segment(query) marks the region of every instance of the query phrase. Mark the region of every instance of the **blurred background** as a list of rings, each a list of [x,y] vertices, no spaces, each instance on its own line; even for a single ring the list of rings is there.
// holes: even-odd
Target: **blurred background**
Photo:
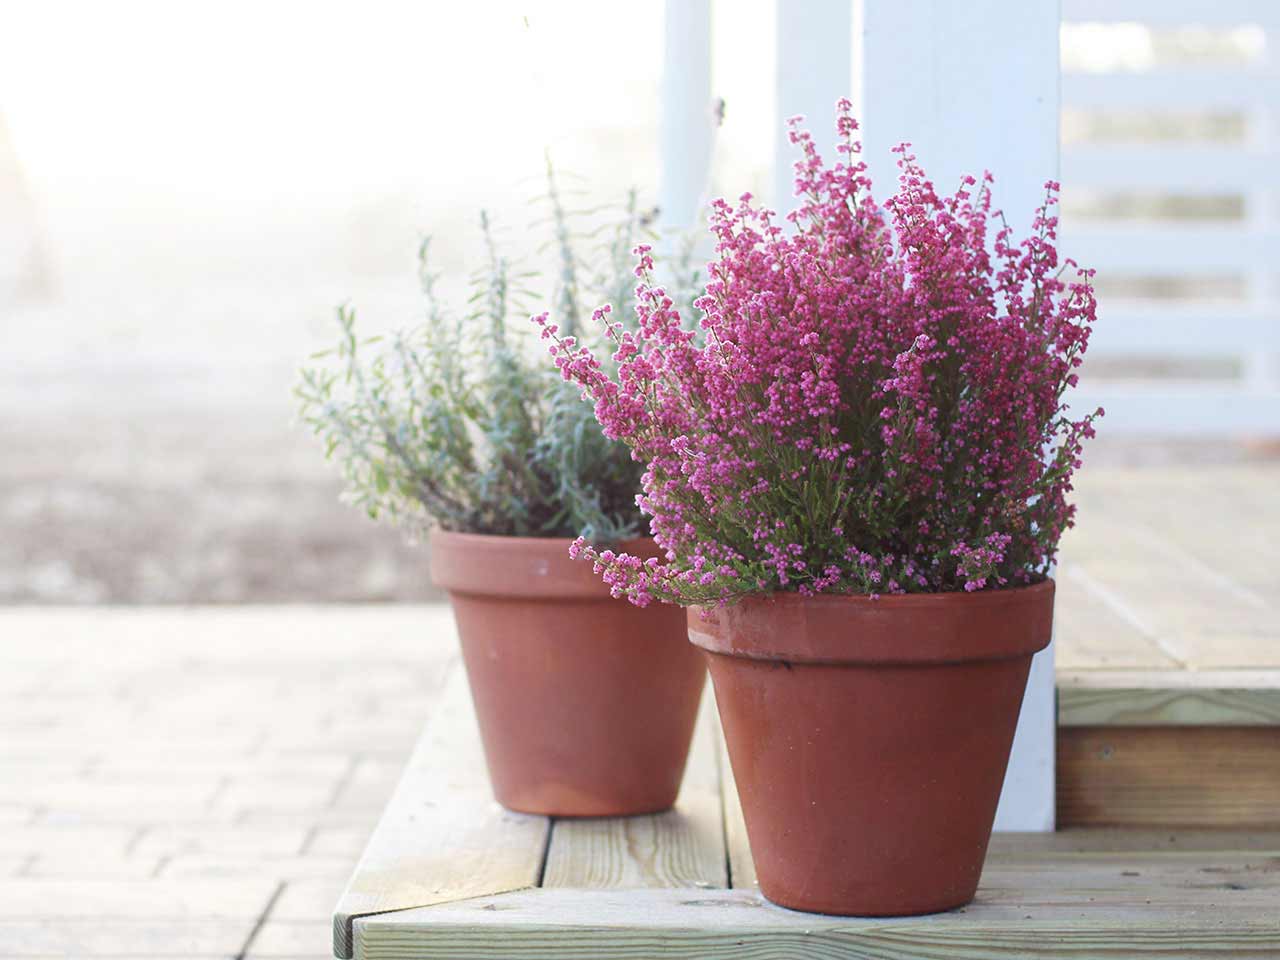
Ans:
[[[632,185],[654,203],[659,147],[662,21],[622,4],[590,2],[450,4],[74,3],[0,2],[0,604],[87,604],[420,599],[430,597],[424,554],[337,502],[338,484],[315,442],[293,422],[290,389],[299,362],[334,339],[334,307],[350,300],[369,331],[416,322],[420,311],[414,255],[428,232],[445,276],[464,277],[479,254],[478,210],[491,210],[510,248],[537,259],[520,247],[549,150],[578,202],[620,201]],[[1273,458],[1280,424],[1275,371],[1280,274],[1276,39],[1246,15],[1208,25],[1089,21],[1089,3],[1066,3],[1061,40],[1065,252],[1098,267],[1103,312],[1087,377],[1098,395],[1127,397],[1125,431],[1105,434],[1089,455],[1097,462],[1165,462]],[[769,195],[775,138],[774,4],[765,0],[720,0],[713,7],[712,88],[726,105],[714,152],[714,189]]]

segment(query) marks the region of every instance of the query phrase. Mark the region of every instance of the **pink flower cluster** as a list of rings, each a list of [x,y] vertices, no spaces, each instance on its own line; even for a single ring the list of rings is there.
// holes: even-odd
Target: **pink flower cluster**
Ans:
[[[742,594],[782,590],[871,594],[971,590],[1029,583],[1043,577],[1075,509],[1066,499],[1096,412],[1073,420],[1062,397],[1074,385],[1096,310],[1090,277],[1055,249],[1057,183],[1050,182],[1028,238],[1018,241],[991,207],[990,178],[965,178],[955,194],[940,196],[905,144],[899,148],[899,190],[882,205],[873,200],[847,100],[838,105],[839,158],[825,165],[808,133],[793,121],[790,137],[801,153],[795,169],[799,204],[788,231],[746,194],[735,205],[717,199],[710,214],[716,248],[695,331],[654,278],[650,249],[640,246],[635,329],[612,321],[607,305],[595,313],[616,345],[614,376],[587,349],[558,335],[546,316],[538,317],[562,375],[583,387],[607,436],[626,442],[646,468],[639,502],[667,559],[660,563],[577,545],[618,595],[643,605],[653,599],[689,604],[724,602]]]

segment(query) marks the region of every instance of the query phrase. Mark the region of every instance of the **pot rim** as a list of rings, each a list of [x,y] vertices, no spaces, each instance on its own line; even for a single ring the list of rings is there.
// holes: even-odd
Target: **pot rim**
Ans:
[[[751,595],[734,604],[718,608],[690,607],[688,617],[690,642],[711,654],[777,662],[840,665],[894,665],[955,663],[1028,656],[1046,647],[1051,639],[1055,581],[1050,577],[1031,585],[979,591],[890,595],[873,598],[868,595],[824,594],[808,597],[792,592]]]
[[[594,572],[590,561],[570,559],[568,552],[575,537],[517,537],[459,532],[436,529],[429,535],[431,580],[448,592],[506,598],[579,599],[612,599],[610,589]],[[658,550],[651,537],[639,537],[620,542],[617,547],[633,553],[656,556]]]

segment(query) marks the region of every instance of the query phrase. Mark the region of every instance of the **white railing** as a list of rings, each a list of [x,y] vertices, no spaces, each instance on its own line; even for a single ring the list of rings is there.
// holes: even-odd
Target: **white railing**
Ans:
[[[1063,245],[1080,260],[1098,268],[1104,283],[1140,278],[1147,283],[1212,281],[1229,286],[1229,296],[1146,299],[1103,296],[1090,353],[1096,358],[1199,360],[1221,358],[1234,361],[1239,373],[1219,380],[1164,380],[1086,381],[1080,402],[1107,406],[1106,430],[1196,434],[1280,434],[1280,381],[1274,359],[1280,351],[1280,136],[1280,3],[1268,0],[1063,0],[1063,24],[1132,24],[1162,32],[1199,28],[1201,39],[1243,29],[1264,34],[1251,56],[1211,58],[1205,65],[1139,64],[1108,72],[1073,71],[1064,63],[1061,106],[1079,116],[1144,115],[1170,121],[1208,115],[1234,122],[1244,134],[1234,139],[1065,143],[1061,154],[1064,194],[1194,200],[1225,200],[1234,216],[1211,220],[1151,220],[1142,222],[1064,216]]]
[[[998,174],[997,201],[1021,224],[1039,199],[1041,182],[1056,172],[1057,105],[1079,116],[1159,117],[1174,124],[1190,115],[1224,116],[1244,132],[1233,139],[1142,140],[1124,136],[1065,144],[1060,158],[1066,212],[1063,251],[1098,270],[1105,289],[1091,351],[1099,377],[1087,373],[1075,406],[1104,405],[1107,433],[1280,435],[1280,0],[1062,0],[1062,23],[1118,26],[1141,39],[1144,27],[1167,33],[1195,26],[1203,36],[1245,28],[1261,41],[1247,58],[1212,57],[1204,65],[1130,61],[1112,72],[1045,72],[1057,59],[1056,0],[977,0],[964,4],[933,0],[777,0],[776,131],[788,115],[807,114],[818,131],[836,96],[850,94],[857,104],[872,170],[885,180],[887,148],[897,139],[910,139],[940,183],[963,171],[988,166]],[[669,0],[664,107],[662,202],[673,223],[690,223],[705,184],[712,96],[709,54],[714,18],[735,16],[733,0]],[[1227,202],[1235,218],[1137,220],[1074,215],[1071,200],[1090,195],[1115,203],[1136,197],[1159,202],[1212,199]],[[773,180],[781,197],[789,182],[790,150],[779,136]],[[1208,360],[1226,360],[1216,378],[1200,376]],[[1146,283],[1142,299],[1131,294],[1134,279]],[[1153,362],[1167,371],[1152,377]]]

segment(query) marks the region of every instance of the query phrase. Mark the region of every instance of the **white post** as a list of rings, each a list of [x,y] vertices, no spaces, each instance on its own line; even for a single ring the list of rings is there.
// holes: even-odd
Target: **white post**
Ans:
[[[1004,210],[1014,232],[1025,232],[1044,195],[1043,182],[1059,175],[1059,3],[1055,0],[973,0],[963,5],[946,0],[860,0],[860,61],[856,74],[864,150],[879,195],[886,195],[895,184],[896,170],[889,148],[907,140],[941,191],[953,189],[965,172],[979,176],[988,168],[995,176],[995,206]],[[1053,646],[1035,657],[996,823],[999,830],[1053,830],[1054,823],[1055,696]]]
[[[664,227],[686,230],[696,222],[709,171],[714,124],[711,88],[711,23],[710,0],[665,0],[664,58],[661,98],[661,169],[659,191],[660,218]]]
[[[797,154],[787,139],[785,120],[798,115],[806,116],[807,126],[828,163],[835,160],[835,103],[839,98],[851,96],[853,36],[853,0],[776,0],[776,80],[778,118],[775,128],[774,208],[781,213],[789,212],[794,195],[793,164]]]

